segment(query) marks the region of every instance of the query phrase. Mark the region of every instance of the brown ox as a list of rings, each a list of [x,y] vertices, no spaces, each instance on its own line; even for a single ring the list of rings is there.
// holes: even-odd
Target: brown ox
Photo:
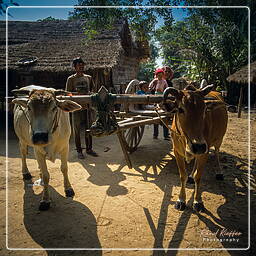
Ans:
[[[44,185],[42,200],[39,206],[39,210],[47,210],[50,206],[50,201],[48,188],[49,178],[49,174],[46,163],[46,158],[54,162],[56,158],[56,154],[60,154],[61,162],[61,169],[64,179],[64,185],[66,196],[74,197],[74,192],[68,178],[68,170],[67,161],[69,149],[69,141],[71,130],[68,112],[78,110],[82,107],[73,101],[67,100],[60,100],[56,99],[56,91],[53,89],[48,89],[43,87],[31,86],[21,88],[18,93],[22,93],[29,94],[28,98],[17,98],[12,101],[15,103],[14,112],[14,125],[15,131],[19,139],[20,151],[22,158],[22,168],[23,178],[28,180],[32,178],[28,170],[26,162],[27,148],[28,146],[32,146],[40,169],[40,175],[43,181]]]
[[[185,160],[189,161],[195,157],[195,164],[193,172],[193,176],[195,183],[195,188],[193,208],[197,211],[201,211],[205,209],[201,198],[201,193],[199,190],[201,176],[207,160],[210,147],[214,147],[220,169],[219,158],[219,149],[226,131],[228,118],[225,105],[221,98],[217,92],[210,92],[214,85],[210,85],[200,90],[197,90],[191,86],[182,91],[170,87],[165,90],[164,95],[164,99],[166,99],[169,93],[175,97],[175,103],[177,110],[174,116],[172,124],[172,135],[174,152],[180,175],[181,184],[181,188],[178,201],[176,203],[175,208],[179,210],[184,210],[186,205],[186,197],[185,188],[188,177],[185,168]],[[206,100],[203,98],[207,95],[209,97],[216,99],[214,100]],[[222,179],[222,174],[217,174],[216,178]]]

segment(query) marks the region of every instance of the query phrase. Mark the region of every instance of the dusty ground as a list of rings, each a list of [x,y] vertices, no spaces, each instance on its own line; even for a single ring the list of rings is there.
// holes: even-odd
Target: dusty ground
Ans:
[[[241,119],[237,119],[236,114],[230,114],[229,119],[228,130],[221,151],[221,161],[224,169],[225,179],[222,183],[215,180],[214,170],[216,166],[215,157],[211,155],[206,167],[202,182],[204,204],[207,209],[205,213],[197,214],[191,209],[193,185],[187,185],[187,194],[188,206],[184,212],[180,212],[174,209],[174,204],[177,198],[180,187],[179,177],[175,160],[171,152],[171,144],[161,138],[157,140],[152,139],[152,128],[147,126],[140,147],[131,156],[134,169],[128,169],[124,160],[118,140],[116,136],[94,139],[94,148],[100,156],[96,158],[89,156],[84,160],[77,160],[74,146],[72,141],[69,161],[69,176],[76,194],[73,200],[64,196],[62,175],[59,169],[60,161],[54,163],[48,162],[51,178],[50,182],[51,188],[52,208],[47,212],[41,212],[37,210],[41,195],[42,187],[38,186],[31,186],[31,182],[24,183],[21,177],[21,162],[16,138],[10,130],[8,161],[8,234],[5,229],[5,141],[2,133],[0,144],[0,163],[1,167],[0,194],[1,209],[0,214],[1,225],[0,238],[0,255],[113,255],[248,255],[256,255],[255,251],[235,251],[227,248],[248,248],[248,181],[247,177],[248,151],[248,122],[245,113]],[[252,114],[251,161],[253,165],[251,191],[252,202],[251,206],[255,209],[255,173],[256,145],[255,141],[256,121],[256,114]],[[238,231],[241,235],[232,237],[240,241],[214,241],[212,233],[220,232],[224,228],[228,231]],[[28,158],[28,166],[33,176],[33,180],[38,179],[38,168],[31,149]],[[99,248],[99,251],[61,251],[43,250],[43,248]],[[172,250],[166,251],[154,251],[150,248],[208,248],[203,251],[178,251]],[[252,244],[255,248],[255,212],[251,216]],[[33,248],[33,251],[7,250],[5,241],[8,235],[8,248]],[[104,250],[108,248],[149,248],[144,250],[135,249],[130,251],[114,250]],[[223,236],[219,233],[216,237],[225,239],[229,238],[227,234]],[[220,248],[222,251],[211,251],[209,248]],[[106,147],[111,148],[107,152]]]

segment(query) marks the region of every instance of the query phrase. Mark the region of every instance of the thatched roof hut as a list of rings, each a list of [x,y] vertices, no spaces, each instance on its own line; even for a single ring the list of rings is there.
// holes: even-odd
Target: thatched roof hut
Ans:
[[[228,87],[228,96],[233,99],[236,98],[238,99],[238,117],[242,116],[241,115],[242,105],[246,103],[248,104],[248,100],[247,102],[248,96],[248,87],[246,86],[250,85],[250,102],[250,103],[252,107],[255,103],[256,93],[256,86],[251,86],[252,85],[256,85],[256,61],[251,63],[250,64],[250,81],[249,78],[249,65],[247,65],[242,68],[228,77],[227,80],[230,84]]]
[[[248,84],[248,69],[249,65],[247,65],[242,68],[228,77],[227,80],[230,82],[235,82],[241,84]],[[250,83],[255,83],[256,85],[256,61],[250,64]]]
[[[64,88],[68,76],[74,72],[71,62],[74,57],[81,56],[84,60],[86,64],[85,69],[88,74],[92,75],[97,86],[105,85],[107,87],[114,87],[118,88],[122,85],[128,84],[130,80],[136,78],[138,70],[139,62],[143,59],[149,57],[149,50],[147,42],[141,43],[136,42],[132,37],[127,22],[124,20],[117,21],[112,30],[100,32],[93,41],[86,42],[82,27],[84,23],[80,20],[61,20],[57,21],[26,22],[22,21],[8,21],[8,66],[9,88],[18,87],[33,83],[49,87]],[[5,88],[5,71],[6,67],[5,56],[5,21],[0,21],[0,72],[1,88]],[[36,57],[37,61],[29,65],[19,65],[19,59]]]

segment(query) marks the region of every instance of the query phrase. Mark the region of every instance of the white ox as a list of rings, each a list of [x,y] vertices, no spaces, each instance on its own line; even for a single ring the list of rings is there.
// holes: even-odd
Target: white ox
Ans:
[[[71,134],[71,130],[68,111],[69,112],[75,111],[81,109],[80,105],[70,100],[58,100],[56,97],[58,91],[51,88],[47,88],[38,86],[27,86],[14,91],[17,94],[24,94],[29,96],[21,98],[21,97],[15,98],[12,102],[15,104],[14,109],[14,129],[19,139],[20,151],[22,159],[22,173],[25,180],[31,179],[32,177],[27,167],[26,161],[27,149],[28,146],[32,146],[37,160],[40,171],[40,175],[44,184],[42,199],[39,206],[39,210],[47,210],[50,206],[50,201],[48,185],[50,176],[47,168],[46,159],[48,159],[54,162],[56,158],[56,154],[60,154],[61,162],[61,168],[64,178],[64,187],[66,196],[70,197],[74,196],[74,192],[68,178],[68,169],[67,162],[69,150],[69,139]]]

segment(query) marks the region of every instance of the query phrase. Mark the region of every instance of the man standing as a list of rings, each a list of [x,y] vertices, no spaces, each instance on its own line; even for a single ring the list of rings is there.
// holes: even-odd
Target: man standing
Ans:
[[[78,94],[89,94],[95,90],[95,86],[91,76],[84,73],[84,68],[85,64],[81,57],[76,57],[78,58],[73,59],[73,66],[76,72],[76,73],[68,77],[66,84],[66,91],[75,92]],[[84,109],[77,111],[73,112],[73,117],[72,115],[76,149],[78,153],[78,158],[81,159],[85,158],[82,151],[80,136],[81,121],[85,119],[85,130],[89,129],[92,123],[91,109],[87,108],[88,109]],[[86,150],[87,154],[97,157],[97,153],[92,150],[92,136],[85,131],[85,138]]]
[[[168,86],[169,87],[173,87],[172,81],[171,81],[173,77],[174,73],[172,69],[168,66],[164,66],[166,67],[163,67],[164,73],[164,77],[167,82]]]

